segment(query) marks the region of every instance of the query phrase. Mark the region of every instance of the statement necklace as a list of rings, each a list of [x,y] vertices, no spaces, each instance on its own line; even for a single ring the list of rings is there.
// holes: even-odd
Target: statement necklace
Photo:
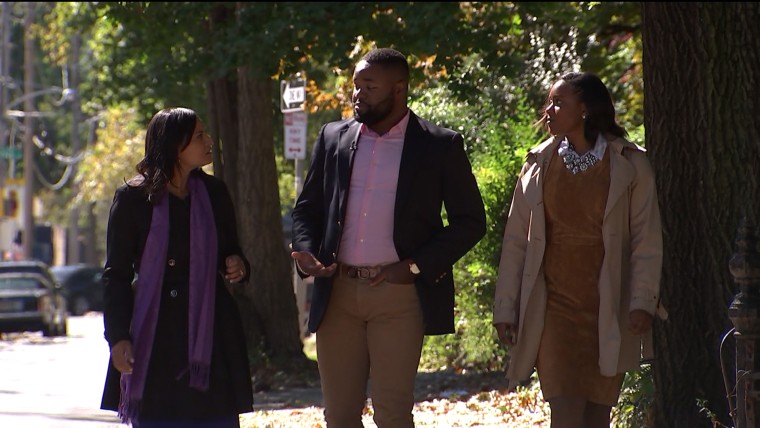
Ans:
[[[558,148],[558,153],[562,158],[567,169],[574,175],[587,170],[595,165],[602,157],[607,145],[606,139],[600,133],[593,150],[588,151],[582,155],[578,154],[565,137]]]

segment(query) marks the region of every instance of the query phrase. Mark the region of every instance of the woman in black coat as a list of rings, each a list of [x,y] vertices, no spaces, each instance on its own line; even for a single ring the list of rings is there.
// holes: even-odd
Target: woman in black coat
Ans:
[[[194,111],[183,108],[169,108],[158,112],[149,123],[145,143],[145,156],[137,165],[138,175],[117,189],[110,213],[107,237],[107,258],[103,275],[105,290],[104,322],[106,339],[112,352],[100,408],[118,411],[122,421],[140,428],[196,427],[201,428],[239,428],[239,414],[252,411],[252,386],[242,325],[238,309],[224,282],[235,284],[249,279],[250,267],[239,246],[233,205],[225,183],[199,169],[212,161],[212,140]]]

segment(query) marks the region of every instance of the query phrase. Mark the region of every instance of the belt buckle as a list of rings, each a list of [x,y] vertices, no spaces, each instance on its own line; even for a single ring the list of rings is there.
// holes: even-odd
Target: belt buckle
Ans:
[[[368,267],[362,266],[349,266],[347,270],[348,277],[352,278],[365,279],[371,279],[375,276],[372,275],[372,269]]]
[[[358,267],[357,270],[357,277],[361,279],[370,279],[372,278],[371,274],[371,270],[367,267]]]

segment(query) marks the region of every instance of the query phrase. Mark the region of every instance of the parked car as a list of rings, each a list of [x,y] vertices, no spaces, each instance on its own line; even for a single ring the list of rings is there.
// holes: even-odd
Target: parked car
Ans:
[[[9,271],[7,266],[3,266],[0,276],[0,332],[42,331],[44,337],[67,336],[67,313],[66,303],[61,287],[47,276],[38,272]]]
[[[47,278],[50,282],[54,284],[58,282],[51,270],[49,265],[39,260],[25,260],[21,261],[4,261],[0,262],[0,273],[13,272],[24,272],[37,273]]]
[[[96,265],[80,264],[75,265],[53,266],[51,270],[57,281],[61,284],[67,301],[68,307],[72,315],[80,316],[90,311],[103,311],[103,289],[101,281],[102,271],[102,267]]]
[[[103,311],[103,286],[101,279],[103,272],[103,268],[97,265],[81,264],[74,265],[54,266],[50,269],[58,282],[60,283],[67,301],[69,310],[72,315],[83,315],[88,312],[93,311]]]

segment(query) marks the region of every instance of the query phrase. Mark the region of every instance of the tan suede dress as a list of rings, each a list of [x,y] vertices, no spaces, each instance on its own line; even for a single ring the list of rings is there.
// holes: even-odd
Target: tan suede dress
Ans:
[[[610,182],[609,148],[602,159],[587,170],[572,175],[559,155],[553,156],[548,169],[543,190],[546,225],[546,247],[544,264],[547,292],[547,304],[545,323],[537,358],[537,371],[544,399],[549,400],[559,397],[581,397],[595,403],[612,406],[617,403],[624,374],[606,378],[600,374],[598,324],[599,303],[598,280],[604,255],[602,224]]]

